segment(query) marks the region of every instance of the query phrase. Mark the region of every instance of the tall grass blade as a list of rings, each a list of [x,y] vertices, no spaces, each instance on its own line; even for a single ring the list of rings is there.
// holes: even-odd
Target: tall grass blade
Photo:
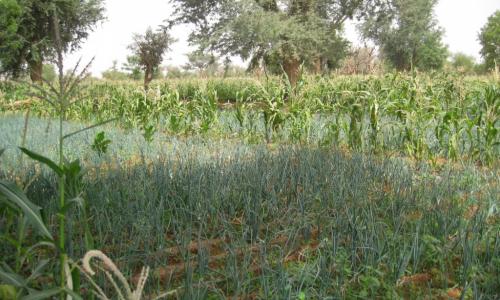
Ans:
[[[19,147],[20,150],[31,158],[35,160],[44,164],[54,171],[59,176],[63,176],[64,172],[56,163],[48,158],[22,147]]]
[[[8,201],[14,204],[20,208],[26,216],[28,220],[38,232],[40,234],[44,237],[50,240],[54,240],[50,232],[43,221],[40,212],[41,208],[31,202],[18,187],[13,184],[4,181],[0,181],[0,195],[3,195],[6,199]]]
[[[10,272],[4,271],[1,267],[0,269],[0,280],[5,283],[8,284],[18,287],[22,287],[26,286],[26,282],[20,275]]]

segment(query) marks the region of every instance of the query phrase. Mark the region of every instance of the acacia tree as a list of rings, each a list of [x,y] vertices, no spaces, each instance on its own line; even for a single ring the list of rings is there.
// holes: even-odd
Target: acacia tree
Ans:
[[[292,85],[296,84],[298,78],[299,68],[302,63],[313,65],[317,61],[321,59],[331,50],[332,42],[341,34],[343,23],[348,19],[353,17],[363,5],[365,0],[224,0],[194,1],[190,0],[169,0],[176,7],[168,26],[183,23],[193,24],[195,28],[194,32],[190,35],[190,42],[200,46],[200,50],[218,53],[222,56],[229,55],[239,56],[245,60],[250,59],[250,66],[255,65],[270,58],[278,58],[280,63]]]
[[[87,38],[89,31],[93,29],[96,23],[104,19],[104,11],[103,0],[0,0],[0,73],[18,77],[27,69],[29,69],[31,80],[40,82],[42,78],[43,62],[55,57],[52,16],[55,10],[59,17],[59,22],[61,43],[64,51],[72,51],[79,48],[81,41]]]
[[[213,54],[204,53],[201,51],[194,51],[187,54],[189,60],[187,64],[182,67],[186,70],[192,70],[196,72],[201,75],[212,75],[216,73],[219,66],[218,58]]]
[[[138,57],[134,55],[130,55],[126,57],[127,62],[126,62],[122,65],[122,69],[128,73],[130,78],[134,80],[140,80],[143,76],[141,68],[140,61],[139,57]]]
[[[414,67],[425,70],[442,68],[448,55],[446,46],[443,45],[442,40],[443,30],[439,28],[433,14],[433,9],[439,0],[387,0],[382,5],[374,6],[366,15],[367,18],[360,28],[363,36],[374,41],[379,46],[383,56],[398,70],[408,70]]]
[[[493,68],[500,63],[500,9],[488,18],[487,24],[481,29],[479,36],[480,43],[482,44],[481,54],[484,59],[487,68]]]
[[[144,72],[144,87],[147,89],[159,67],[163,59],[164,53],[169,50],[170,45],[175,41],[165,29],[155,32],[149,27],[144,35],[139,34],[135,34],[133,38],[134,42],[129,47],[137,58],[140,65],[141,65]]]

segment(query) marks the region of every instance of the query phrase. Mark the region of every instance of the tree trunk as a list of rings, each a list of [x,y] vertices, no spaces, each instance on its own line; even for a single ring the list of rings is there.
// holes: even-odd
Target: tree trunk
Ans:
[[[42,60],[38,60],[40,61],[34,61],[29,63],[30,73],[30,77],[33,83],[42,83],[43,64]]]
[[[291,57],[293,58],[287,58],[284,60],[283,67],[284,70],[292,87],[295,87],[299,79],[300,63],[298,59]]]
[[[148,66],[145,70],[144,79],[144,87],[146,91],[149,87],[150,82],[153,80],[153,69],[149,67]]]
[[[321,57],[317,57],[316,59],[315,57],[313,69],[314,74],[321,74],[322,72],[322,61],[323,61]]]

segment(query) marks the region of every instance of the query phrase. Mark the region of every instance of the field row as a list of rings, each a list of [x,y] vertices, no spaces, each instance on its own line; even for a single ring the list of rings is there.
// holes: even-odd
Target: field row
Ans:
[[[134,277],[143,264],[154,268],[147,293],[169,290],[190,299],[235,297],[269,299],[297,298],[304,294],[308,299],[376,297],[389,298],[444,297],[463,292],[466,297],[496,297],[500,288],[498,284],[500,248],[498,201],[499,185],[498,171],[479,171],[475,168],[434,170],[425,165],[414,168],[404,160],[376,158],[308,146],[278,146],[233,144],[193,138],[174,142],[161,152],[150,152],[148,144],[137,146],[132,141],[142,139],[111,132],[116,140],[116,147],[142,154],[125,158],[120,155],[103,157],[96,163],[87,162],[80,183],[67,191],[67,197],[79,196],[86,201],[83,207],[76,206],[66,213],[70,257],[81,257],[88,247],[102,250],[115,260],[128,277]],[[16,172],[0,172],[0,177],[16,181],[26,189],[29,199],[44,208],[44,215],[55,216],[58,210],[55,175],[25,162],[24,169],[3,168]],[[14,261],[16,252],[5,242],[0,250]],[[17,158],[12,149],[8,149],[4,161]],[[46,220],[51,230],[56,231],[56,218]],[[78,150],[83,158],[90,148],[84,147]],[[13,223],[5,232],[16,232]]]
[[[82,90],[78,101],[67,110],[65,118],[87,122],[118,118],[117,124],[123,128],[140,129],[147,141],[152,140],[157,132],[181,136],[200,135],[242,139],[248,143],[276,142],[324,145],[331,145],[352,150],[373,153],[391,152],[412,157],[418,160],[438,161],[442,159],[467,160],[482,164],[493,164],[500,153],[500,84],[485,80],[453,78],[449,75],[388,75],[384,77],[342,77],[334,79],[319,79],[308,77],[294,91],[274,77],[268,81],[258,81],[254,79],[203,80],[160,83],[146,92],[132,83],[91,83]],[[28,106],[38,116],[53,116],[57,114],[45,103],[19,100],[25,98],[29,92],[4,84],[3,109],[9,111],[25,110]]]

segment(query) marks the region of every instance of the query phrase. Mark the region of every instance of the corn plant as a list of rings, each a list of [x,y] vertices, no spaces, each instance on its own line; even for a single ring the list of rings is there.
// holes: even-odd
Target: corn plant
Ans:
[[[283,127],[289,115],[284,111],[285,101],[288,94],[287,89],[282,88],[268,87],[266,88],[262,87],[265,96],[264,101],[264,107],[262,111],[266,141],[268,143],[272,141],[273,134]]]
[[[362,139],[363,121],[363,110],[360,104],[354,104],[350,106],[350,112],[349,117],[350,119],[349,128],[344,131],[348,132],[348,143],[351,149],[358,151],[362,149],[363,145]]]
[[[47,80],[43,80],[47,87],[33,84],[32,88],[36,90],[35,96],[53,108],[59,114],[58,162],[22,147],[19,148],[24,154],[48,167],[56,174],[58,181],[58,231],[57,238],[54,238],[46,226],[40,214],[40,208],[29,201],[22,191],[15,186],[4,181],[0,182],[0,194],[3,200],[7,201],[9,206],[22,212],[19,216],[19,246],[21,245],[25,234],[25,228],[28,221],[38,232],[42,238],[41,242],[34,245],[31,249],[41,246],[52,246],[59,257],[59,287],[40,291],[33,290],[29,285],[31,281],[41,275],[44,267],[48,264],[48,260],[41,261],[32,274],[26,279],[15,273],[14,269],[1,270],[2,277],[10,284],[20,289],[20,293],[27,292],[32,298],[48,298],[59,294],[61,299],[67,294],[75,298],[80,298],[74,291],[79,285],[77,273],[71,273],[67,253],[67,246],[70,242],[66,234],[66,224],[69,214],[70,207],[81,202],[81,198],[76,195],[72,195],[78,188],[81,172],[80,160],[68,161],[65,156],[64,141],[77,134],[107,122],[103,122],[71,133],[64,134],[64,124],[68,109],[76,102],[73,98],[79,89],[79,85],[84,78],[90,63],[85,66],[81,72],[77,75],[78,63],[68,76],[64,76],[63,49],[61,43],[58,20],[56,11],[54,8],[52,22],[54,29],[55,46],[57,58],[56,62],[59,73],[57,86]],[[68,195],[74,196],[74,199],[66,199]],[[16,265],[19,272],[20,263]],[[90,240],[89,236],[86,240]]]
[[[289,115],[290,123],[290,138],[292,142],[302,142],[309,143],[311,127],[312,117],[312,113],[308,107],[302,107],[296,104],[292,104],[290,111],[290,117]]]

